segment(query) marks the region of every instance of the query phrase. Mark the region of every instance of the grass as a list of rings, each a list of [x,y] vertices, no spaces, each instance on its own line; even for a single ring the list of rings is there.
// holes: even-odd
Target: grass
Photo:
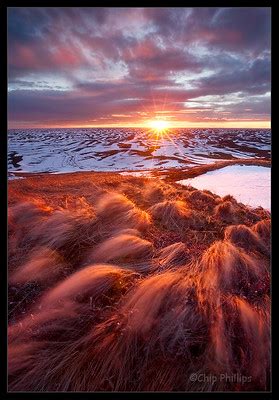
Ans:
[[[211,193],[152,178],[139,178],[111,173],[76,173],[55,175],[43,174],[9,182],[9,391],[232,391],[269,390],[270,358],[270,213],[260,208],[253,210],[237,202],[230,196],[222,198]],[[252,378],[241,385],[237,382],[191,382],[191,373],[208,374],[241,374]]]

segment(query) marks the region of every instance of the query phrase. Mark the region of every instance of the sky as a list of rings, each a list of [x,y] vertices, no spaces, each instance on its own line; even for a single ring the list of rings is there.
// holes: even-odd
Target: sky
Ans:
[[[8,8],[8,128],[49,127],[148,126],[153,120],[165,120],[170,127],[270,127],[271,53],[271,8],[266,8],[123,8]]]

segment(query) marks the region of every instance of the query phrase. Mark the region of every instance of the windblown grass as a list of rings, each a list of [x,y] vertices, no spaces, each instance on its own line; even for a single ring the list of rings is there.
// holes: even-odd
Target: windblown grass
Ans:
[[[115,236],[108,239],[102,243],[98,246],[91,253],[88,257],[89,260],[93,262],[112,262],[118,264],[135,263],[139,260],[144,260],[151,259],[153,254],[153,247],[152,243],[148,241],[134,235],[127,234],[120,232]]]
[[[9,231],[9,391],[230,391],[269,390],[270,368],[270,214],[262,209],[251,210],[228,196],[222,199],[210,193],[152,179],[125,177],[115,174],[68,174],[64,175],[35,177],[10,182]],[[204,375],[241,374],[252,378],[242,383],[231,380],[214,382],[190,379],[193,373]]]
[[[181,200],[166,200],[166,201],[158,203],[151,207],[149,211],[155,221],[167,228],[172,230],[176,230],[188,228],[194,228],[199,225],[199,221],[198,216],[193,213],[187,206],[185,202]]]

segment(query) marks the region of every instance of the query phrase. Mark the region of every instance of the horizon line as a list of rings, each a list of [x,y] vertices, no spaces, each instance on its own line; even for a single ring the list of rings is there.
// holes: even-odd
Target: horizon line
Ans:
[[[122,129],[134,129],[139,128],[151,130],[153,129],[145,126],[51,126],[45,127],[47,126],[43,126],[25,127],[21,126],[19,127],[11,127],[7,128],[8,130],[15,129],[89,129],[93,128],[104,129],[111,128],[111,129],[115,128]],[[229,127],[223,126],[225,127],[215,126],[198,126],[186,127],[180,126],[182,127],[171,127],[164,130],[179,129],[233,129],[271,129],[271,127],[262,126],[254,127],[241,126],[237,127]]]
[[[24,126],[8,126],[7,129],[56,129],[54,128],[61,129],[72,129],[85,128],[83,129],[90,128],[118,128],[120,129],[133,128],[152,129],[146,125],[71,125],[73,126],[65,125],[48,125],[50,126],[43,125],[39,126],[39,125]],[[222,126],[214,124],[212,125],[201,125],[191,126],[187,125],[183,126],[169,126],[166,130],[177,129],[192,129],[197,128],[204,129],[217,128],[240,129],[271,129],[271,121],[265,121],[267,123],[256,126],[239,125],[237,126],[227,126],[230,124],[225,124]],[[265,122],[264,120],[260,122]]]

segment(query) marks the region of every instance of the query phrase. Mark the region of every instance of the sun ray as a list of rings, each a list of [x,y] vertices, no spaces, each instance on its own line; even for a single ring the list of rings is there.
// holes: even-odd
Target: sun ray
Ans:
[[[155,130],[153,131],[159,132],[159,133],[164,131],[168,129],[169,127],[169,123],[165,120],[156,119],[149,122],[149,126],[153,129]]]

